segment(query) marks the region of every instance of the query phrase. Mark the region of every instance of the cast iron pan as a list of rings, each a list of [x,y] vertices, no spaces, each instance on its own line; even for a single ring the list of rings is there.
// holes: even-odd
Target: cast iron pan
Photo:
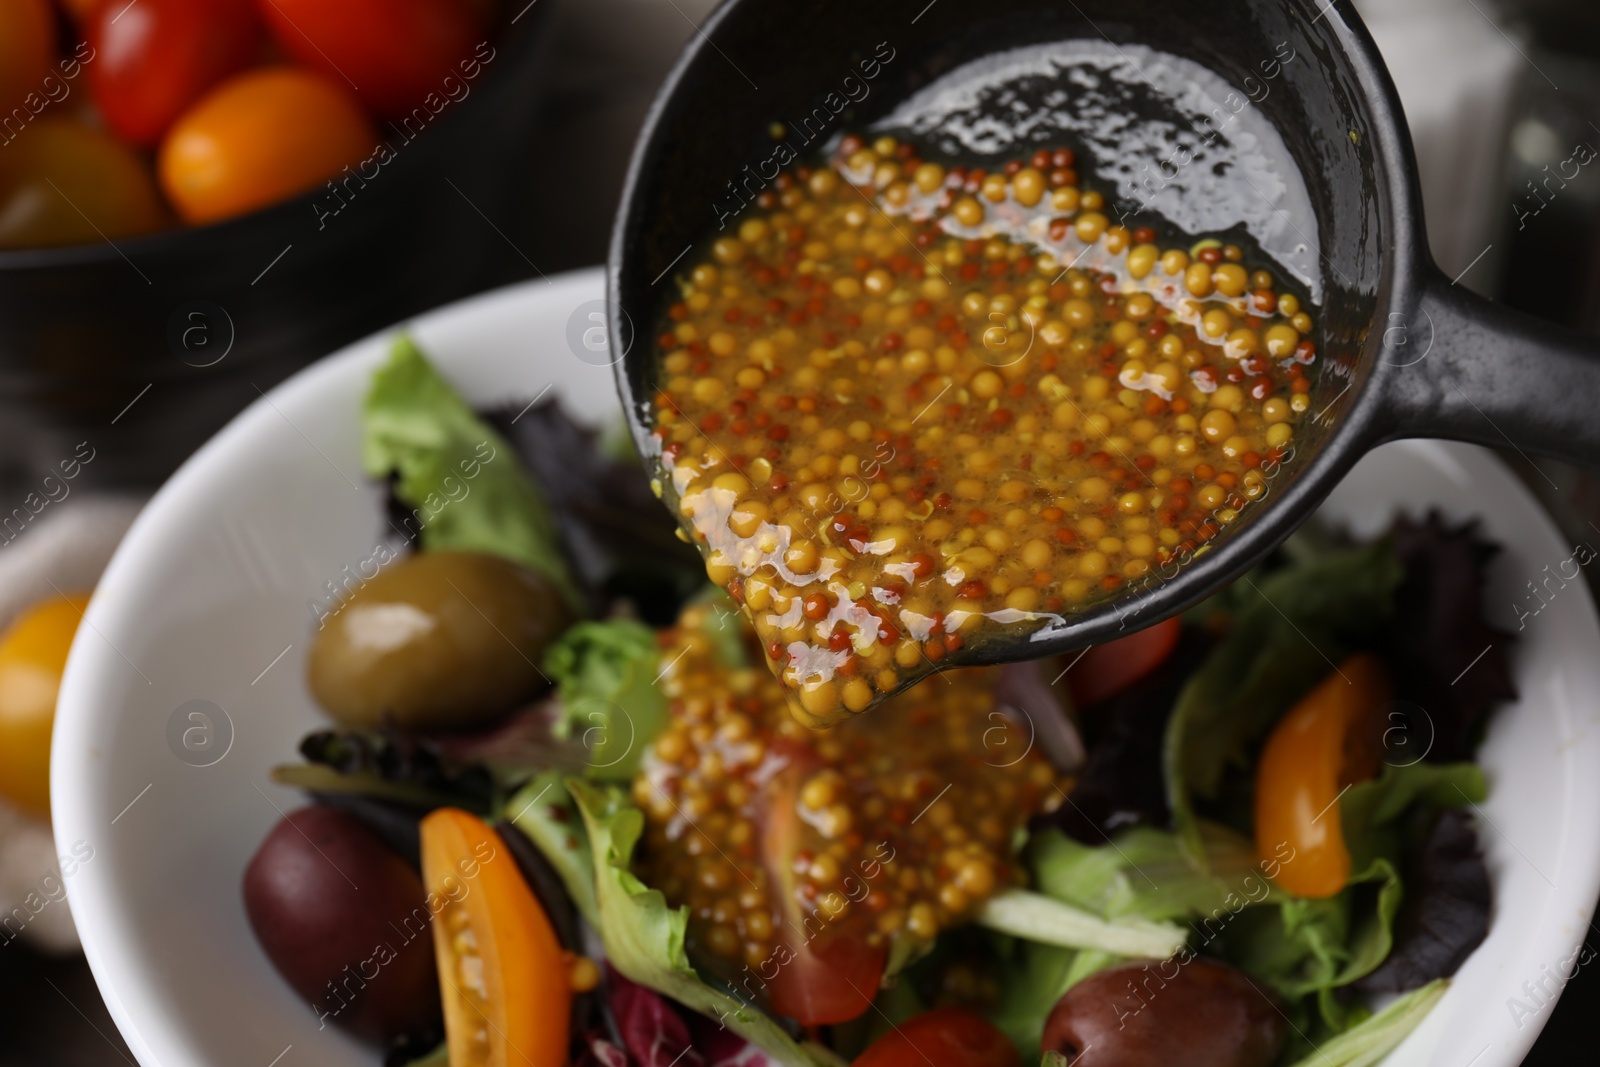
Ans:
[[[1196,62],[1222,78],[1278,132],[1307,195],[1293,228],[1313,237],[1311,262],[1320,288],[1321,366],[1311,397],[1311,420],[1297,429],[1297,459],[1272,482],[1268,499],[1247,509],[1206,549],[1116,599],[1093,605],[1031,635],[972,645],[955,659],[968,663],[1029,658],[1101,642],[1182,610],[1250,568],[1303,521],[1356,461],[1378,444],[1403,437],[1443,437],[1554,455],[1589,465],[1600,462],[1600,363],[1594,343],[1495,305],[1450,282],[1428,255],[1411,142],[1393,83],[1349,0],[1238,0],[1210,5],[1143,0],[896,0],[866,5],[840,0],[729,0],[704,24],[663,86],[636,145],[610,250],[608,305],[619,387],[642,450],[657,452],[646,431],[656,323],[675,293],[671,276],[737,202],[730,187],[774,153],[773,125],[817,114],[816,146],[830,134],[866,129],[930,82],[998,53],[1031,46],[1108,48],[1135,69],[1152,62],[1150,49]],[[1023,79],[992,102],[992,113],[1023,134],[995,148],[994,162],[1062,141],[1047,112],[1069,110],[1081,93],[1069,80]],[[1183,106],[1140,90],[1138,107],[1164,107],[1181,118]],[[1139,197],[1098,185],[1123,210],[1140,207]],[[825,132],[818,107],[834,107],[847,102]]]

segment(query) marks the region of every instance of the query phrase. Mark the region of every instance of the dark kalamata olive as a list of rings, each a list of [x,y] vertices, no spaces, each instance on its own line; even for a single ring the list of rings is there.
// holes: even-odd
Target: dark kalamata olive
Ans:
[[[558,591],[546,578],[501,557],[471,552],[422,552],[397,562],[354,591],[317,633],[309,657],[309,679],[313,695],[334,718],[351,725],[374,728],[389,720],[402,727],[417,730],[458,730],[478,726],[537,694],[548,684],[538,667],[547,646],[570,623],[570,615]]]
[[[1046,1021],[1043,1050],[1062,1052],[1070,1062],[1084,1053],[1085,1064],[1097,1067],[1266,1067],[1275,1059],[1285,1040],[1286,1021],[1269,993],[1256,986],[1242,971],[1214,960],[1188,955],[1165,961],[1136,961],[1100,971],[1075,985],[1061,998]]]
[[[245,871],[243,889],[246,911],[259,943],[283,977],[319,1018],[376,1041],[387,1041],[440,1024],[441,1008],[429,922],[432,916],[419,875],[373,833],[348,814],[315,805],[292,812],[272,829]]]

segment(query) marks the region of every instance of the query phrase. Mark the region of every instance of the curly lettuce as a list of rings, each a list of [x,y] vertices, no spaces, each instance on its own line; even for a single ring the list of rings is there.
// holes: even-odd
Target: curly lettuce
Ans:
[[[585,774],[595,779],[625,781],[632,777],[646,748],[667,723],[669,705],[657,681],[661,647],[654,631],[640,623],[624,619],[580,622],[569,628],[546,653],[544,668],[555,682],[563,710],[553,729],[559,739],[580,738],[590,755]]]
[[[395,339],[388,362],[374,373],[362,410],[362,464],[369,477],[391,479],[395,498],[412,510],[395,527],[408,539],[419,539],[425,549],[486,552],[512,560],[550,579],[577,614],[587,609],[562,552],[557,527],[541,491],[521,465],[509,444],[473,411],[454,388],[436,370],[409,336],[401,335]]]

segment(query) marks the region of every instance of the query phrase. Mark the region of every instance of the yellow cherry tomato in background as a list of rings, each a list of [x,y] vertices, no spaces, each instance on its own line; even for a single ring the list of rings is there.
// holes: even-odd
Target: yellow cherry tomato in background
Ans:
[[[45,600],[25,610],[0,637],[0,794],[26,811],[45,819],[49,817],[49,755],[56,700],[65,662],[89,594],[74,593]]]
[[[12,141],[0,147],[0,248],[27,248],[112,241],[162,228],[167,217],[148,167],[137,155],[107,134],[70,119],[48,117],[34,120]]]
[[[566,1062],[575,967],[500,836],[479,818],[459,809],[443,808],[433,812],[421,822],[422,872],[430,908],[435,914],[432,925],[451,1067],[561,1067]],[[595,976],[592,964],[584,961],[591,981]]]
[[[204,224],[244,214],[310,190],[374,153],[379,138],[351,92],[325,75],[305,70],[282,67],[256,69],[234,76],[207,93],[176,121],[161,144],[159,169],[162,186],[181,216],[192,224]]]
[[[28,93],[37,92],[42,96],[43,80],[53,67],[56,47],[55,17],[47,0],[0,0],[0,116],[10,116],[12,109],[23,105]]]
[[[1271,732],[1257,764],[1255,795],[1255,838],[1258,854],[1277,862],[1276,884],[1290,893],[1309,898],[1332,897],[1345,887],[1351,874],[1351,858],[1343,837],[1338,799],[1345,786],[1374,777],[1379,768],[1379,749],[1374,736],[1382,708],[1391,700],[1390,682],[1379,659],[1363,652],[1347,660],[1296,705]]]

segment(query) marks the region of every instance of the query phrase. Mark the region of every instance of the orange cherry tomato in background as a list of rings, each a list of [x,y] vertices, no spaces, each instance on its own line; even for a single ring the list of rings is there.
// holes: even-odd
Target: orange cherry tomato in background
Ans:
[[[0,795],[40,818],[49,818],[49,757],[56,699],[67,655],[90,595],[78,592],[45,600],[26,609],[0,637]]]
[[[12,141],[0,147],[0,248],[30,248],[114,240],[159,229],[168,219],[148,166],[136,154],[109,135],[69,119],[47,117],[34,120]]]
[[[286,53],[305,66],[322,71],[355,90],[362,100],[382,118],[397,118],[412,111],[431,91],[445,97],[444,79],[453,73],[460,80],[459,62],[473,54],[476,45],[487,38],[482,4],[461,0],[258,0],[258,11]]]
[[[377,145],[377,134],[352,95],[344,87],[320,73],[292,68],[262,68],[234,76],[208,93],[175,123],[161,146],[159,164],[162,188],[184,219],[195,225],[242,215],[309,190],[370,155]]]
[[[256,60],[264,37],[251,0],[140,0],[132,5],[109,0],[95,8],[84,29],[96,56],[87,66],[93,93],[108,126],[122,139],[138,146],[153,146],[183,111],[211,86]]]
[[[1016,1047],[997,1029],[972,1011],[958,1007],[943,1007],[921,1014],[892,1029],[853,1061],[852,1067],[925,1067],[929,1063],[944,1067],[1020,1067],[1021,1059]]]
[[[1176,647],[1181,631],[1181,619],[1174,617],[1124,637],[1090,648],[1067,672],[1068,686],[1075,708],[1089,707],[1127,688],[1160,666]]]
[[[56,42],[55,16],[47,0],[0,0],[0,116],[9,115],[13,108],[21,106],[28,93],[40,91],[45,76],[51,72],[55,60]]]
[[[1380,711],[1390,700],[1390,684],[1380,659],[1364,652],[1348,659],[1306,696],[1274,727],[1258,760],[1255,790],[1255,840],[1259,856],[1277,861],[1276,883],[1288,892],[1308,898],[1329,898],[1342,890],[1351,876],[1351,858],[1343,837],[1338,799],[1345,786],[1374,777],[1379,768],[1379,747],[1373,733]],[[1293,849],[1292,860],[1279,853],[1285,845]]]
[[[799,811],[799,787],[816,762],[809,752],[796,746],[792,752],[795,761],[769,781],[763,797],[761,855],[774,897],[773,903],[783,917],[779,929],[797,932],[782,942],[791,954],[764,989],[774,1011],[807,1026],[843,1023],[865,1014],[877,994],[886,964],[886,948],[873,946],[853,932],[825,926],[812,937],[797,933],[815,928],[814,909],[802,908],[796,892],[795,857],[800,848],[803,823]]]
[[[566,1062],[575,969],[573,958],[565,953],[545,912],[523,878],[502,838],[482,820],[460,809],[441,808],[424,818],[420,827],[423,880],[431,908],[438,907],[432,926],[451,1067],[561,1067]]]

